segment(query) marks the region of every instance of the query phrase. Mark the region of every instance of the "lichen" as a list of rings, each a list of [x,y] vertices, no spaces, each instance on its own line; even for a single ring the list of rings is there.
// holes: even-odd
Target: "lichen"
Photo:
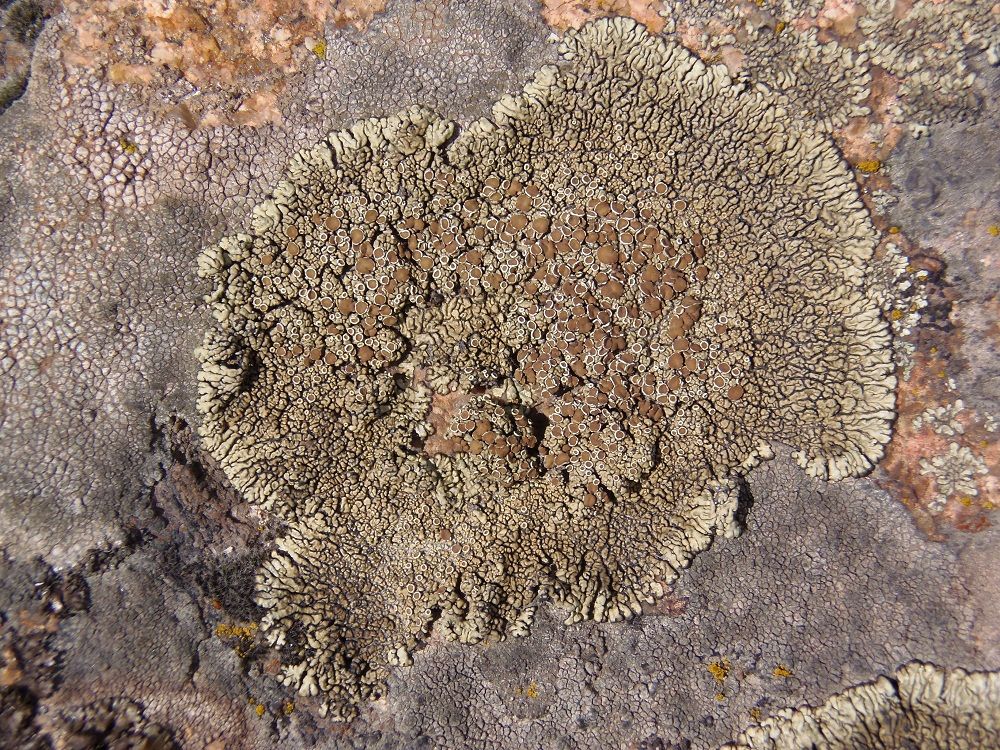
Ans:
[[[913,427],[918,430],[926,425],[939,435],[949,437],[963,434],[965,430],[964,424],[958,419],[958,415],[966,409],[962,398],[951,403],[928,408],[913,419]]]
[[[941,511],[951,496],[965,497],[977,496],[978,492],[976,477],[987,474],[988,470],[984,461],[966,446],[961,446],[955,442],[951,442],[946,453],[920,460],[921,474],[932,478],[938,491],[929,506],[932,511]]]
[[[719,49],[734,48],[741,54],[741,69],[752,79],[784,93],[788,98],[788,107],[797,113],[815,120],[824,130],[831,131],[845,124],[850,118],[868,114],[866,100],[869,94],[871,79],[867,55],[851,49],[833,40],[821,41],[815,28],[797,30],[769,15],[751,15],[741,19],[741,25],[735,32],[711,39],[711,47]]]
[[[731,669],[731,665],[728,659],[723,658],[711,661],[707,666],[707,669],[717,684],[722,685],[728,676]]]
[[[885,0],[860,0],[856,2],[825,2],[813,0],[757,0],[726,5],[706,3],[716,14],[694,13],[704,26],[698,36],[700,45],[758,81],[788,94],[790,107],[817,120],[828,131],[844,125],[851,118],[866,114],[873,69],[889,73],[892,78],[891,114],[896,122],[907,123],[913,136],[925,135],[931,123],[965,119],[980,111],[982,95],[972,58],[984,52],[986,62],[995,65],[1000,59],[1000,11],[989,0],[954,0],[943,5],[939,0],[919,0],[911,4]]]
[[[907,338],[918,325],[921,313],[928,305],[927,289],[928,271],[913,266],[899,244],[890,240],[881,243],[869,265],[866,281],[868,295],[878,304],[894,335],[892,344],[895,363],[902,373],[904,381],[908,379],[912,366],[913,343]]]
[[[645,25],[651,32],[658,33],[664,28],[665,23],[664,16],[666,12],[663,0],[542,0],[541,14],[546,24],[559,31],[563,32],[570,28],[578,28],[595,19],[613,16],[627,16]]]
[[[915,748],[950,750],[969,750],[994,747],[1000,732],[1000,672],[970,672],[960,669],[947,670],[928,664],[913,662],[905,666],[890,679],[883,676],[872,682],[856,686],[831,697],[821,706],[782,710],[743,732],[734,743],[725,745],[721,750],[803,750],[820,747],[831,750],[865,747],[875,747],[896,750]]]
[[[859,48],[871,57],[871,61],[899,79],[899,118],[908,121],[915,136],[923,133],[927,125],[947,120],[964,119],[976,113],[982,104],[976,74],[968,62],[972,56],[985,51],[990,64],[997,64],[997,51],[1000,46],[1000,10],[990,0],[952,0],[945,6],[932,0],[918,0],[907,10],[892,0],[870,0],[865,4],[866,14],[858,23],[866,37]]]
[[[772,454],[772,443],[789,444],[810,475],[834,479],[864,473],[883,452],[893,414],[892,335],[864,281],[877,239],[850,172],[831,142],[812,126],[788,119],[782,96],[745,84],[626,19],[600,20],[566,36],[560,48],[563,59],[465,130],[421,107],[340,131],[296,156],[270,198],[255,209],[248,230],[206,250],[199,261],[216,321],[202,346],[199,403],[204,441],[238,489],[287,528],[257,580],[269,640],[293,655],[283,679],[306,694],[322,693],[341,714],[378,690],[390,663],[403,663],[430,627],[470,643],[527,631],[540,590],[565,605],[569,619],[618,619],[639,613],[715,534],[731,529],[736,504],[730,480]]]
[[[778,664],[773,668],[771,673],[773,677],[777,678],[786,679],[793,676],[793,672],[786,666],[782,664]]]

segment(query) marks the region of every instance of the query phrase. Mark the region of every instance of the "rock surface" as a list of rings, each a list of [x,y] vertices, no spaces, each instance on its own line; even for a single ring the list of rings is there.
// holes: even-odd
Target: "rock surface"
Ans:
[[[655,3],[444,2],[334,5],[266,3],[238,38],[212,31],[229,18],[214,2],[110,2],[122,20],[94,36],[83,5],[5,4],[2,71],[16,83],[0,117],[0,654],[0,747],[146,746],[151,747],[556,747],[714,748],[785,709],[820,705],[846,689],[890,677],[914,660],[949,669],[1000,670],[1000,538],[997,531],[1000,238],[1000,184],[996,171],[996,8],[987,2],[914,3],[918,13],[955,6],[981,26],[947,36],[947,101],[936,102],[924,79],[907,80],[918,23],[896,40],[892,19],[859,23],[869,2]],[[810,81],[766,79],[796,66],[760,64],[762,32],[810,35],[858,52],[906,43],[898,61],[870,67],[863,115],[851,86],[849,111],[824,122],[847,158],[882,239],[876,262],[897,252],[909,260],[887,283],[914,291],[909,307],[885,311],[896,337],[897,415],[887,455],[869,477],[828,483],[809,477],[784,453],[747,476],[736,507],[743,534],[714,540],[657,602],[626,622],[563,624],[565,610],[542,596],[530,635],[477,646],[451,642],[433,631],[407,665],[390,668],[386,692],[347,724],[323,713],[321,697],[300,697],[277,679],[291,653],[268,645],[255,592],[256,574],[286,530],[279,520],[242,498],[196,436],[197,346],[210,321],[196,259],[202,250],[232,232],[271,190],[292,154],[338,128],[420,104],[466,126],[557,56],[550,34],[607,14],[627,13],[739,75],[749,49],[748,74],[791,96]],[[219,45],[218,56],[161,55],[186,20]],[[797,37],[773,48],[795,51]]]

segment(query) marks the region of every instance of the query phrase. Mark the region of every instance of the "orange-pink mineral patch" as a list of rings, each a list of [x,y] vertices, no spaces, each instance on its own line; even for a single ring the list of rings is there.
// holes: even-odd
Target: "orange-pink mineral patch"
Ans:
[[[545,23],[554,29],[561,32],[571,28],[578,28],[596,18],[615,16],[627,16],[643,24],[653,33],[658,33],[664,29],[665,22],[659,11],[664,10],[664,4],[659,0],[542,0],[542,16]]]
[[[940,341],[916,353],[910,379],[900,385],[897,397],[898,416],[894,438],[881,465],[886,473],[882,484],[908,507],[920,527],[932,538],[939,538],[948,527],[967,532],[979,532],[991,526],[993,514],[1000,502],[1000,442],[994,426],[965,405],[948,387],[949,369],[953,349],[959,348],[962,335],[954,333],[937,335]]]
[[[64,9],[70,20],[68,38],[60,42],[67,63],[101,71],[114,84],[150,84],[159,81],[162,73],[179,75],[202,90],[222,91],[242,100],[261,92],[266,98],[279,89],[281,77],[300,68],[309,58],[324,57],[324,29],[328,23],[363,29],[376,14],[384,10],[384,0],[168,0],[65,0]],[[272,114],[257,118],[245,116],[240,124],[257,124],[275,119]],[[244,113],[256,105],[243,106]],[[271,112],[265,101],[263,112]]]

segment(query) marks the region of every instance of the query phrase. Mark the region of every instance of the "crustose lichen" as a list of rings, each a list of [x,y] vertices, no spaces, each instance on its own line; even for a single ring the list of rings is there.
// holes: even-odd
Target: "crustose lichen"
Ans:
[[[288,526],[257,580],[268,637],[297,653],[284,678],[306,693],[325,693],[340,712],[378,689],[392,661],[402,661],[430,626],[469,643],[527,630],[540,589],[566,604],[570,618],[618,619],[638,612],[733,516],[732,479],[785,443],[810,474],[834,479],[867,471],[889,438],[894,384],[889,331],[863,280],[876,237],[848,168],[826,136],[788,118],[775,94],[743,83],[627,20],[598,21],[564,38],[561,65],[542,69],[520,95],[497,102],[492,117],[464,129],[421,108],[358,124],[298,154],[270,199],[255,209],[248,232],[224,239],[200,258],[216,320],[200,351],[202,436],[237,488]]]

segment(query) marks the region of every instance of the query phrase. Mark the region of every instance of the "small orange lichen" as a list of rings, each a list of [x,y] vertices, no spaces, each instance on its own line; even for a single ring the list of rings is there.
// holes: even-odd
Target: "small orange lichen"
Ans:
[[[225,623],[219,623],[215,630],[215,634],[219,637],[250,638],[253,637],[258,627],[256,623],[251,623],[245,626],[230,625]]]
[[[1000,236],[1000,225],[996,224],[992,224],[987,227],[987,231],[991,236],[996,237]]]
[[[536,699],[540,696],[541,692],[536,682],[530,682],[525,691],[525,696],[530,699]]]
[[[752,721],[756,722],[760,722],[763,716],[762,710],[758,707],[754,707],[750,709],[749,714]]]
[[[874,159],[861,160],[856,164],[856,168],[864,174],[872,174],[877,172],[881,169],[882,165],[881,161]]]
[[[138,151],[138,147],[134,143],[124,136],[122,136],[118,139],[118,143],[123,152],[129,155],[135,155]]]
[[[724,682],[730,671],[731,665],[727,657],[719,660],[715,660],[709,663],[706,668],[714,678],[716,682],[720,684]]]
[[[327,48],[325,41],[322,40],[317,42],[311,47],[311,51],[320,59],[325,59]]]
[[[255,636],[258,626],[254,623],[244,626],[231,625],[224,623],[219,623],[216,627],[214,632],[217,637],[222,638],[230,638],[235,640],[231,645],[233,650],[240,658],[244,658],[250,655],[254,649]]]
[[[901,231],[900,227],[894,225],[889,227],[888,228],[887,230],[889,234],[895,235],[900,233]]]
[[[293,701],[288,700],[284,702],[282,708],[282,712],[285,716],[289,716],[293,713],[295,709],[295,705]]]
[[[715,700],[719,702],[723,702],[726,698],[725,694],[721,692],[717,692],[714,696]]]
[[[266,710],[264,704],[256,704],[254,711],[258,717],[262,717]]]
[[[791,677],[793,673],[789,668],[782,664],[777,664],[772,671],[772,676],[780,678],[786,678]]]

